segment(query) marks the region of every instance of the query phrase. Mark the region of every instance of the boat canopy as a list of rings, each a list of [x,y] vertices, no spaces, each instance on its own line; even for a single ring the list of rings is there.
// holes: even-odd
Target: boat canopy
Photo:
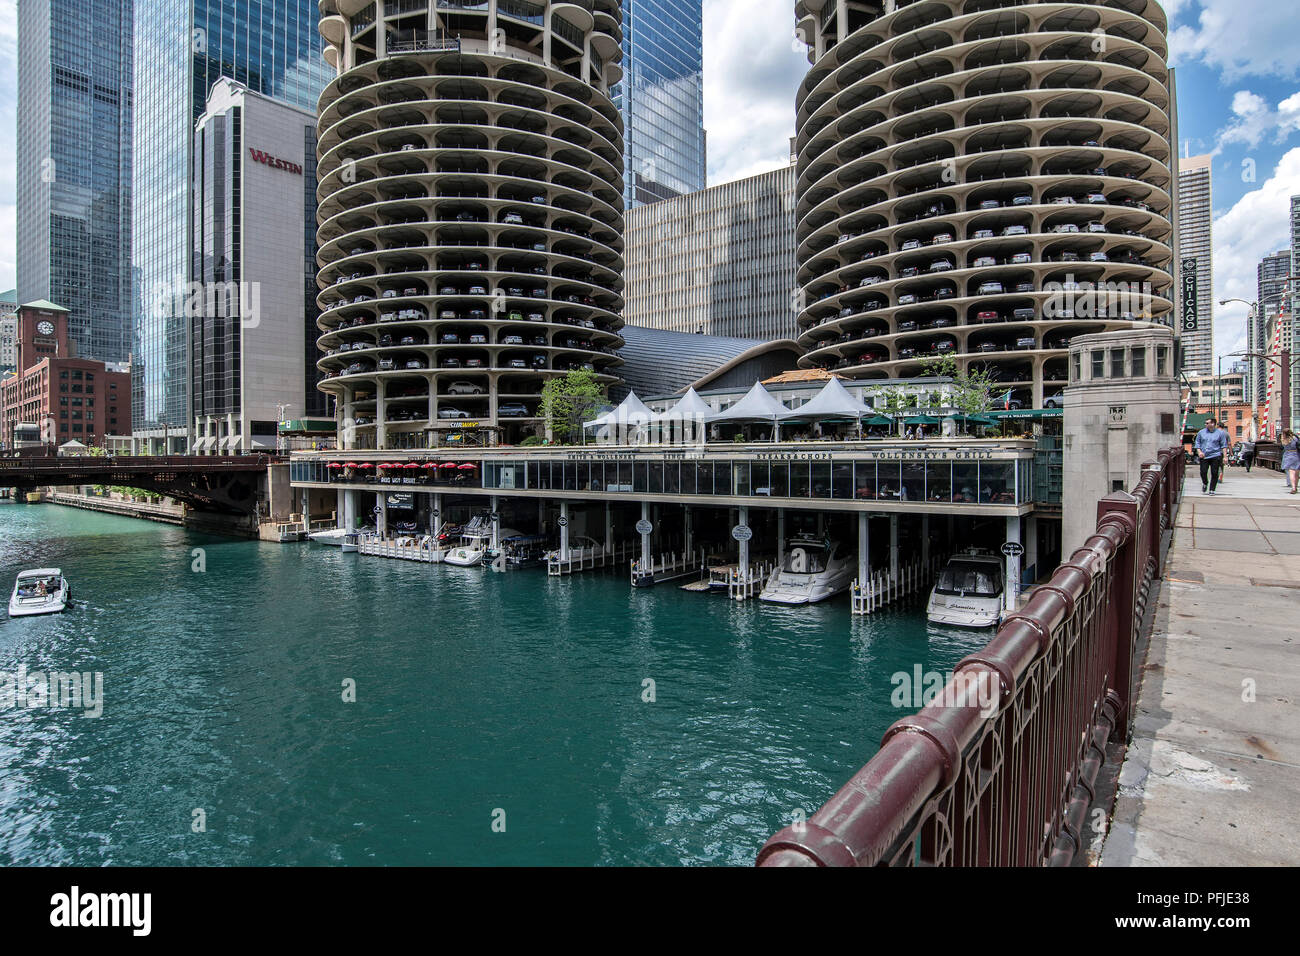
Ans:
[[[785,411],[780,417],[784,420],[797,418],[803,420],[849,419],[856,420],[872,413],[871,409],[850,394],[838,378],[830,378],[815,397],[796,409]]]
[[[29,578],[42,577],[61,576],[61,569],[55,568],[44,568],[40,569],[31,569],[20,572],[17,576],[18,580]]]

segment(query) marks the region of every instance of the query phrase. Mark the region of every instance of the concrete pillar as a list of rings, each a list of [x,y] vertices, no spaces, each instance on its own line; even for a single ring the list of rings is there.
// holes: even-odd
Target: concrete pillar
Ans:
[[[343,518],[343,526],[346,530],[353,531],[357,529],[357,520],[356,507],[357,491],[353,490],[345,490],[343,493],[344,505],[341,513]]]
[[[387,497],[385,491],[381,490],[377,492],[377,496],[379,511],[377,517],[377,531],[382,538],[387,535]]]
[[[604,526],[604,547],[607,554],[612,553],[613,549],[613,542],[612,535],[613,527],[611,505],[608,499],[605,503]]]
[[[442,522],[442,493],[435,493],[432,497],[432,508],[430,516],[430,533],[436,533]]]
[[[310,489],[304,488],[302,492],[302,526],[304,531],[310,531]]]
[[[492,496],[490,500],[492,529],[491,546],[493,550],[499,550],[500,546],[500,520],[499,505],[500,499],[496,496]]]
[[[336,525],[340,528],[346,528],[346,512],[347,506],[346,501],[348,492],[343,489],[336,490]]]
[[[651,551],[651,532],[645,532],[641,534],[641,566],[643,570],[648,571],[653,567]],[[642,501],[641,517],[642,521],[650,522],[650,506],[648,501]]]
[[[690,506],[684,506],[684,551],[687,555],[692,551],[693,545],[693,539],[692,516]]]
[[[870,571],[869,564],[869,515],[866,511],[858,513],[858,568],[857,579],[860,586],[865,586],[868,580]]]
[[[784,551],[786,542],[785,525],[785,509],[777,509],[777,560],[778,566],[783,565],[784,559]]]
[[[1006,612],[1011,612],[1017,609],[1019,595],[1021,563],[1020,556],[1016,555],[1006,555],[1006,579],[1004,593],[1005,597],[1004,605]],[[1006,521],[1006,542],[1020,544],[1020,516],[1007,516]]]
[[[897,580],[898,574],[899,556],[898,533],[899,516],[895,513],[890,515],[890,571],[891,579]]]
[[[560,534],[560,556],[563,561],[569,559],[569,510],[567,501],[560,501],[560,508],[559,526]]]
[[[1025,569],[1033,573],[1035,579],[1041,578],[1041,573],[1038,567],[1038,539],[1037,516],[1032,514],[1025,517],[1024,535],[1025,539],[1023,543],[1025,550],[1023,562]]]
[[[376,450],[383,450],[387,448],[386,439],[386,387],[383,379],[377,379],[375,387],[375,399],[376,409],[375,418]]]
[[[739,564],[742,580],[747,578],[749,563],[749,540],[741,540],[739,543]],[[748,526],[749,507],[743,506],[738,509],[739,517],[738,524]]]

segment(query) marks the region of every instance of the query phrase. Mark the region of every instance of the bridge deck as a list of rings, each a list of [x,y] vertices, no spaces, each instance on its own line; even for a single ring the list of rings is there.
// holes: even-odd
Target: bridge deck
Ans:
[[[1215,498],[1200,495],[1199,475],[1190,469],[1142,680],[1134,735],[1122,767],[1112,822],[1101,853],[1102,866],[1165,865],[1229,866],[1292,865],[1300,858],[1300,834],[1295,825],[1294,794],[1300,790],[1300,722],[1296,718],[1296,688],[1300,683],[1296,610],[1300,587],[1300,498],[1287,494],[1277,472],[1247,474],[1235,467]]]

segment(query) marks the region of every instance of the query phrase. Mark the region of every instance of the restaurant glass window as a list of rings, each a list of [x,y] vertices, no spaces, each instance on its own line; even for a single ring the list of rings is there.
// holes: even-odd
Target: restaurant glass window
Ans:
[[[849,462],[832,464],[832,497],[839,499],[852,499],[854,494],[854,487],[853,464]]]
[[[585,461],[577,461],[573,463],[575,474],[575,488],[578,490],[589,490],[590,478],[590,463]]]
[[[695,493],[702,495],[711,495],[713,491],[713,462],[696,462],[694,470],[695,474]]]
[[[662,494],[664,490],[664,480],[663,478],[664,464],[657,461],[645,462],[648,472],[648,493],[658,494]]]
[[[884,500],[899,500],[901,485],[901,463],[897,461],[879,461],[877,464],[878,498]]]
[[[972,462],[953,463],[952,470],[952,502],[957,503],[976,503],[978,499],[979,481],[979,465]]]
[[[903,500],[910,501],[925,501],[925,464],[921,462],[904,462],[902,466],[902,478]]]
[[[790,497],[790,466],[786,461],[770,463],[770,478],[771,496],[776,497]]]
[[[606,475],[608,468],[613,466],[606,466],[604,462],[590,462],[590,483],[589,488],[593,491],[603,491],[607,489],[606,479]]]
[[[751,463],[751,493],[756,496],[771,496],[770,464],[765,461]]]
[[[735,462],[732,467],[733,483],[732,494],[738,496],[748,496],[750,492],[750,462]]]
[[[633,469],[632,462],[627,461],[617,463],[617,475],[618,477],[616,485],[610,488],[611,491],[632,491],[632,475]]]
[[[819,498],[831,498],[831,465],[829,461],[812,462],[812,497]]]
[[[854,497],[858,499],[871,500],[876,498],[876,461],[859,461],[854,464],[854,474],[855,488]]]
[[[1017,482],[1018,489],[1017,498],[1017,503],[1029,502],[1032,498],[1032,460],[1022,459],[1016,462]]]
[[[931,462],[926,464],[926,501],[941,503],[950,503],[952,499],[952,465],[948,462]]]
[[[576,490],[576,463],[567,461],[563,463],[563,484],[562,486],[564,490]]]
[[[681,494],[681,489],[680,475],[681,467],[680,462],[676,461],[666,461],[664,465],[663,491],[667,494]]]
[[[985,462],[980,465],[980,503],[1005,504],[1015,502],[1015,481],[1014,462]]]
[[[731,476],[731,462],[727,461],[719,461],[715,463],[714,474],[714,483],[713,494],[722,495],[726,495],[730,493],[732,477]]]
[[[790,467],[791,479],[791,492],[790,497],[805,498],[810,496],[810,466],[808,462],[793,462]]]
[[[648,474],[647,463],[643,461],[637,461],[633,463],[633,485],[632,489],[634,493],[646,493],[648,484]]]
[[[528,480],[530,488],[540,488],[544,487],[541,482],[540,475],[539,463],[535,461],[530,461],[527,466],[528,470]]]

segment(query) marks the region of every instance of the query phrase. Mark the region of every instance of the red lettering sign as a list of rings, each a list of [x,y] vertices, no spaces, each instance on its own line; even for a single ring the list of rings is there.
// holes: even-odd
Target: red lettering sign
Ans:
[[[298,175],[303,175],[303,169],[301,165],[271,156],[263,151],[250,147],[249,150],[254,160],[274,168],[285,170]]]

